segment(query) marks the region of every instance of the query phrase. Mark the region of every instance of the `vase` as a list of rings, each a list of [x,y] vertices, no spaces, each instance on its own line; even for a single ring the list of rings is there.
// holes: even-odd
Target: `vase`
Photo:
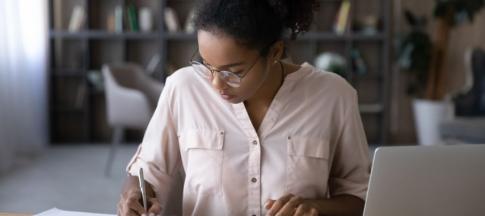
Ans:
[[[452,103],[447,101],[437,101],[418,99],[413,100],[413,109],[414,113],[417,136],[419,145],[440,145],[444,144],[443,140],[440,134],[440,124],[444,121],[452,120],[454,116],[454,107]]]

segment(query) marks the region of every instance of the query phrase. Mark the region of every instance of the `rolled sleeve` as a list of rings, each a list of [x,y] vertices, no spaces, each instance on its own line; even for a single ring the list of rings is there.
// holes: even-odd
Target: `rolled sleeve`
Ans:
[[[181,160],[175,122],[171,113],[171,96],[172,88],[168,79],[167,84],[162,92],[156,109],[151,119],[145,132],[143,140],[136,152],[127,166],[126,171],[133,176],[138,176],[138,170],[143,167],[145,180],[151,184],[157,194],[163,209],[169,199],[180,173],[181,165]]]
[[[367,190],[370,171],[370,162],[366,137],[361,119],[357,99],[357,94],[354,92],[352,103],[348,107],[343,124],[343,126],[336,147],[334,159],[331,170],[329,182],[330,184],[330,196],[345,195],[352,195],[365,200]]]

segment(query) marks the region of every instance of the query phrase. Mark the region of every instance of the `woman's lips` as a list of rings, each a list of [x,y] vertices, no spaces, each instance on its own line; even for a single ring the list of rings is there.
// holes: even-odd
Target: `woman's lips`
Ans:
[[[235,97],[236,96],[230,95],[224,92],[220,92],[221,97],[225,99],[225,100],[229,100]]]

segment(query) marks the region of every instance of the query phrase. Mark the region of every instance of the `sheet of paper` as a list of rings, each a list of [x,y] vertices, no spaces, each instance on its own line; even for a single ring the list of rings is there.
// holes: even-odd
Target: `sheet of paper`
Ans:
[[[106,214],[92,213],[86,212],[68,211],[62,210],[55,208],[51,208],[53,209],[50,209],[41,213],[34,215],[35,216],[117,216],[113,214]]]

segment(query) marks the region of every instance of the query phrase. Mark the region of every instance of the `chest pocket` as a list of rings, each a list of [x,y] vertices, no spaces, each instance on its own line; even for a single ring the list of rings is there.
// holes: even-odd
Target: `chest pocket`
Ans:
[[[185,171],[186,173],[186,186],[195,192],[200,193],[215,194],[221,192],[221,188],[223,153],[224,135],[224,131],[220,130],[189,130],[182,133],[179,140],[187,155],[187,162]]]
[[[306,198],[318,198],[326,195],[327,191],[327,185],[329,173],[329,142],[324,139],[311,138],[294,136],[295,137],[288,137],[287,144],[287,179],[286,184],[288,192]]]

